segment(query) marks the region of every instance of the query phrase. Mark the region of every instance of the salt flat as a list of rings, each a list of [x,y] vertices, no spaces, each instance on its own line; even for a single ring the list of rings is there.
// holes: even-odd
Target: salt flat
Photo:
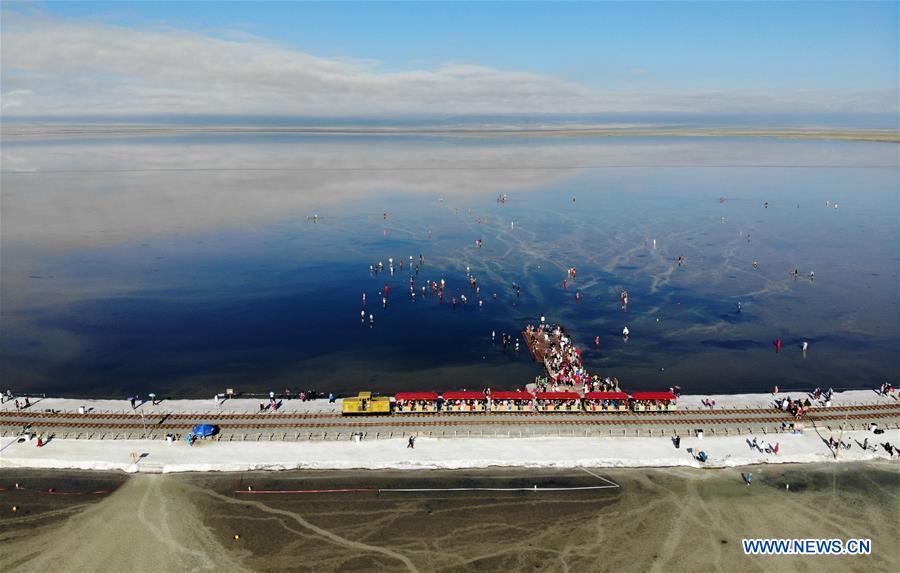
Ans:
[[[192,447],[181,441],[170,444],[161,440],[53,440],[42,448],[35,447],[34,442],[13,443],[13,438],[3,438],[0,468],[86,469],[162,473],[176,472],[311,469],[447,469],[502,467],[566,468],[583,467],[730,467],[763,463],[800,463],[891,459],[883,447],[878,446],[876,451],[863,451],[860,445],[868,438],[870,447],[886,441],[897,445],[900,431],[893,429],[879,436],[867,431],[823,432],[808,431],[802,435],[757,436],[760,447],[779,444],[778,455],[751,448],[747,436],[684,438],[677,450],[669,438],[575,438],[443,439],[420,437],[412,450],[404,438],[355,442],[198,442]],[[834,454],[825,441],[831,436],[853,446]],[[704,464],[693,457],[701,450],[707,452],[709,458]],[[136,464],[133,455],[144,455]]]

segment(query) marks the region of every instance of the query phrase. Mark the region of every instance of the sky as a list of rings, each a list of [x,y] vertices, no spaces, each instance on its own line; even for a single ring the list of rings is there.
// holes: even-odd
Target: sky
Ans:
[[[456,2],[382,3],[104,2],[2,3],[0,90],[3,117],[187,115],[397,116],[409,115],[668,113],[709,114],[898,114],[898,6],[897,2],[632,2],[628,3]]]

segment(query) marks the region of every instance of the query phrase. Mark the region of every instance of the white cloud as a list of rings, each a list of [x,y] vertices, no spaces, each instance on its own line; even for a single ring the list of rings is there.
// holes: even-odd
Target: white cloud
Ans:
[[[5,11],[2,38],[2,57],[3,107],[4,115],[223,114],[320,115],[531,113],[647,112],[697,112],[896,111],[897,92],[838,94],[813,93],[770,94],[718,91],[691,93],[602,91],[551,76],[522,71],[500,70],[467,63],[450,62],[435,67],[399,72],[379,71],[378,62],[319,57],[247,35],[219,38],[178,29],[132,29],[91,21],[70,21]]]

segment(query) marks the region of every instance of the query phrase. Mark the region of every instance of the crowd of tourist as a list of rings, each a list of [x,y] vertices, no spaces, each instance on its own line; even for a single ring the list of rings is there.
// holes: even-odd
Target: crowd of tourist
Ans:
[[[796,400],[789,397],[784,398],[775,400],[775,405],[780,409],[791,414],[796,418],[800,418],[810,409],[812,404],[808,397],[805,400],[797,399]],[[825,403],[830,403],[830,395],[828,401]]]
[[[530,337],[533,343],[541,346],[544,350],[544,361],[550,375],[549,381],[549,391],[557,391],[562,388],[571,387],[578,388],[590,383],[592,379],[583,366],[580,350],[576,348],[562,326],[547,324],[542,316],[541,323],[537,325],[528,325],[526,329],[526,335]]]

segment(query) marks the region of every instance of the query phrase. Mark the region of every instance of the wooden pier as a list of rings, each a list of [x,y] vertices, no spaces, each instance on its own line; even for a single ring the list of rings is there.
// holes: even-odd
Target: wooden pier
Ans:
[[[557,373],[552,370],[547,361],[550,349],[554,346],[558,344],[557,336],[553,334],[548,334],[545,338],[544,333],[530,333],[526,330],[522,332],[526,345],[534,360],[543,364],[546,372],[551,380],[556,378]]]

